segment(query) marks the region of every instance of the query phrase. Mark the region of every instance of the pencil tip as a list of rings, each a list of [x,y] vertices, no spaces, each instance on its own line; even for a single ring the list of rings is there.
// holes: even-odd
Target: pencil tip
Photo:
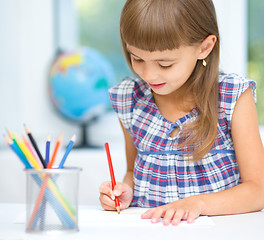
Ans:
[[[9,137],[12,138],[12,134],[10,130],[6,128],[6,132],[7,132]]]
[[[74,134],[71,139],[73,141],[77,140],[76,139],[76,135]]]
[[[119,215],[120,213],[120,207],[118,206],[117,205],[116,209],[118,213]]]
[[[3,135],[7,143],[10,145],[13,143],[13,140],[9,138],[9,137],[4,134]]]
[[[24,122],[24,127],[27,133],[31,133],[30,132],[25,123]]]
[[[63,136],[63,132],[60,132],[60,134],[57,141],[60,142],[62,142]]]

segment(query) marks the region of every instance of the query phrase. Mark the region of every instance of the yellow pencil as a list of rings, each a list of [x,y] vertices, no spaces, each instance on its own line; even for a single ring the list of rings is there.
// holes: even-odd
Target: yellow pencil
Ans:
[[[33,156],[28,148],[25,144],[20,138],[15,135],[14,134],[14,139],[16,140],[18,145],[27,158],[34,167],[34,168],[38,170],[42,169],[39,165],[36,160]]]

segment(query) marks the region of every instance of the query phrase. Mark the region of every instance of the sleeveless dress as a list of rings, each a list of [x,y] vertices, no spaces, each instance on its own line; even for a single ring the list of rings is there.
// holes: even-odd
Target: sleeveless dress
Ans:
[[[217,135],[213,147],[203,158],[196,162],[190,161],[186,155],[189,151],[188,147],[183,147],[179,148],[178,144],[182,141],[181,136],[182,126],[195,120],[198,114],[197,107],[175,122],[170,122],[162,116],[154,101],[150,86],[141,79],[129,77],[109,90],[112,105],[123,125],[133,138],[133,142],[137,149],[137,154],[134,169],[134,196],[131,206],[146,207],[154,207],[163,205],[189,196],[220,191],[233,187],[240,183],[240,176],[232,139],[231,120],[235,105],[240,95],[250,86],[256,102],[256,83],[249,79],[233,74],[219,73],[219,109],[217,129]],[[170,137],[170,133],[176,128],[180,128],[178,133],[175,137]]]

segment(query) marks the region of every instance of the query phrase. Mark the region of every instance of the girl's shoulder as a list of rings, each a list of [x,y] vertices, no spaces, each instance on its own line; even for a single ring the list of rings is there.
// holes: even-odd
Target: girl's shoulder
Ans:
[[[233,74],[220,73],[219,76],[219,119],[222,119],[223,121],[227,121],[227,125],[230,132],[231,132],[231,122],[236,103],[238,99],[244,91],[245,92],[250,86],[250,88],[252,92],[256,103],[256,82],[248,78],[232,73]]]
[[[117,113],[119,118],[123,125],[128,131],[128,132],[132,132],[131,127],[132,129],[132,123],[131,123],[135,106],[140,106],[144,105],[148,107],[151,95],[151,91],[149,87],[145,82],[138,78],[126,77],[121,82],[109,89],[111,103],[113,108]],[[143,102],[146,104],[138,104]]]
[[[252,91],[255,100],[256,102],[256,82],[251,79],[248,78],[234,73],[229,73],[220,72],[219,75],[219,91],[220,101],[223,101],[228,103],[235,102],[236,102],[239,97],[246,89],[250,87]]]
[[[150,95],[151,95],[151,91],[149,87],[142,79],[138,78],[131,77],[127,77],[122,80],[122,81],[111,88],[109,90],[110,95],[113,97],[114,97],[125,100],[126,99],[133,99],[137,98],[140,99],[144,99]]]

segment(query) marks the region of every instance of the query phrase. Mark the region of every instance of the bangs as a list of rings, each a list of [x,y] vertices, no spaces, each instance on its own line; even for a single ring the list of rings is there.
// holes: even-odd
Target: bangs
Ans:
[[[129,10],[124,7],[123,12],[121,16],[120,32],[122,41],[128,44],[143,50],[150,51],[159,51],[170,50],[178,48],[187,41],[183,40],[184,33],[183,25],[174,17],[178,15],[175,11],[177,11],[177,7],[173,4],[164,4],[164,0],[160,1],[137,1],[137,5],[132,7],[135,8]]]

